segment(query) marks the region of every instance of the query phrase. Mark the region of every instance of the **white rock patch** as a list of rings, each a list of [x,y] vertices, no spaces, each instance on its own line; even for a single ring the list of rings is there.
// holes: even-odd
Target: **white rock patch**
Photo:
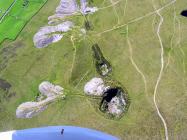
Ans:
[[[73,22],[68,21],[64,21],[64,17],[73,15],[79,12],[80,12],[85,15],[86,14],[93,13],[97,11],[98,10],[95,6],[94,8],[86,6],[88,5],[87,0],[80,0],[81,6],[81,10],[79,7],[76,0],[61,0],[60,3],[56,9],[55,14],[51,16],[48,17],[48,24],[52,26],[45,26],[39,29],[39,31],[34,35],[33,40],[35,47],[39,48],[43,48],[46,47],[51,44],[60,41],[63,37],[63,33],[66,32],[67,32],[73,28],[74,26]]]
[[[117,97],[116,97],[112,98],[112,99],[108,104],[108,112],[111,114],[115,115],[119,115],[123,113],[123,109],[121,107],[120,99]],[[124,103],[123,105],[125,105]]]
[[[67,21],[65,22],[64,22],[58,25],[54,26],[47,26],[40,28],[40,30],[34,35],[33,39],[34,45],[38,48],[42,48],[46,47],[50,44],[56,42],[57,42],[62,39],[63,36],[62,33],[69,31],[74,25],[72,22],[68,21]],[[60,34],[56,34],[57,33],[56,32],[60,33]],[[55,33],[55,34],[51,34],[54,33]]]
[[[104,85],[104,81],[100,78],[94,78],[92,79],[87,83],[86,84],[84,88],[84,92],[88,95],[101,96],[105,93],[104,92],[109,88]]]
[[[20,104],[17,108],[16,113],[16,117],[19,118],[31,118],[37,115],[41,112],[45,110],[49,104],[53,102],[60,97],[60,98],[64,98],[66,96],[64,95],[63,94],[63,88],[57,85],[54,85],[47,81],[43,81],[39,86],[39,90],[41,93],[41,95],[47,96],[47,98],[43,100],[36,102],[27,102]]]
[[[51,96],[55,96],[63,93],[63,88],[57,85],[54,85],[47,81],[42,82],[39,86],[39,91],[40,91],[42,95],[49,97]]]

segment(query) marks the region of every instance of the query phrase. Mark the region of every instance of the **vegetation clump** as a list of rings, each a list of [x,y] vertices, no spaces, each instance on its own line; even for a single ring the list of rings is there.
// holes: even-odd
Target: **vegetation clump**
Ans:
[[[6,81],[7,80],[1,79],[0,80],[0,89],[2,89],[6,91],[10,89],[11,88],[11,84]]]
[[[29,3],[29,0],[23,0],[23,7],[27,7]]]

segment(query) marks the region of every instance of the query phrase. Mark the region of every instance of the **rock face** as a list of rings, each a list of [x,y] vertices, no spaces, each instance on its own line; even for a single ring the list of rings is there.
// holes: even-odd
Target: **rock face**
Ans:
[[[77,0],[61,0],[59,6],[57,7],[54,15],[48,17],[48,24],[51,26],[45,26],[43,27],[34,35],[33,40],[35,47],[39,48],[43,48],[46,47],[51,44],[60,41],[63,37],[63,33],[66,32],[67,32],[73,28],[74,26],[73,22],[68,21],[64,21],[64,17],[72,15],[76,13],[81,12],[82,14],[86,14],[93,13],[97,11],[97,9],[96,7],[90,8],[92,7],[87,7],[87,1],[85,0],[81,0],[81,9],[79,9],[79,7],[76,1]]]
[[[109,88],[104,85],[104,81],[100,78],[94,78],[92,79],[88,82],[86,84],[84,88],[84,92],[88,95],[98,96],[102,96],[107,89],[107,88]]]
[[[111,115],[117,118],[119,118],[125,111],[126,107],[128,103],[128,98],[124,95],[127,95],[123,89],[119,87],[115,87],[113,88],[109,86],[106,86],[104,82],[101,78],[94,78],[87,82],[84,88],[84,91],[86,95],[94,96],[98,96],[102,97],[101,104],[100,102],[100,107],[99,109],[104,113],[110,114]]]
[[[41,112],[45,110],[49,104],[53,102],[59,98],[63,98],[66,96],[64,95],[63,94],[63,88],[57,85],[54,85],[47,81],[43,81],[39,86],[39,91],[40,91],[42,96],[46,96],[47,98],[43,100],[36,102],[26,102],[19,105],[16,111],[16,117],[19,118],[31,118],[37,115]]]
[[[71,14],[77,12],[79,10],[76,0],[61,0],[59,5],[56,9],[56,14]]]
[[[48,17],[49,23],[53,23],[52,24],[60,22],[57,20],[63,20],[64,17],[72,15],[78,12],[79,10],[79,8],[76,2],[76,0],[61,0],[59,5],[56,9],[56,11],[54,15]]]
[[[125,108],[127,104],[125,99],[124,92],[121,88],[111,88],[109,89],[104,93],[102,103],[101,101],[100,109],[101,111],[112,115],[118,117],[125,111]]]
[[[86,84],[84,88],[84,92],[88,95],[96,96],[100,96],[102,99],[99,105],[99,107],[100,111],[112,118],[120,118],[123,116],[124,112],[126,112],[130,104],[127,91],[125,89],[121,88],[121,84],[113,79],[110,74],[112,71],[112,67],[108,61],[106,60],[101,51],[97,43],[92,46],[93,55],[95,62],[95,66],[98,73],[103,79],[99,78],[94,78]],[[105,82],[102,80],[105,79]]]
[[[16,117],[19,118],[31,118],[37,115],[41,112],[45,110],[47,107],[47,105],[42,105],[41,103],[37,102],[24,102],[26,103],[21,103],[23,104],[19,105],[16,111]]]
[[[80,0],[81,6],[81,13],[85,15],[87,14],[91,14],[96,12],[97,10],[98,12],[98,8],[96,7],[88,7],[88,3],[87,0]]]
[[[43,48],[48,46],[48,45],[52,43],[57,42],[62,39],[63,35],[61,33],[69,31],[74,25],[72,22],[68,21],[64,22],[58,25],[54,26],[47,26],[43,27],[34,35],[33,39],[34,45],[38,48]],[[58,32],[58,34],[53,34],[51,33],[55,33]]]
[[[42,82],[39,86],[39,91],[40,91],[42,95],[49,97],[58,95],[63,93],[63,88],[57,85],[54,85],[47,81]]]

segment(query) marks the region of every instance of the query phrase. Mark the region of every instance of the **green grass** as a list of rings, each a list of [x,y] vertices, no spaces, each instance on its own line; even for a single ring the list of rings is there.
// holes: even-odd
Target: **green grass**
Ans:
[[[28,21],[36,14],[45,3],[47,0],[30,1],[28,5],[29,6],[23,7],[23,1],[21,0],[17,0],[16,2],[10,10],[8,14],[5,17],[0,24],[0,44],[4,39],[14,40],[23,28]],[[5,2],[1,1],[0,4],[0,8],[5,14],[6,8],[4,8],[10,6],[11,3],[12,5],[12,1]]]
[[[94,26],[94,30],[89,32],[87,37],[79,41],[77,34],[73,31],[59,42],[55,43],[44,49],[35,49],[32,39],[34,35],[40,27],[47,25],[47,18],[54,13],[56,7],[60,1],[49,0],[46,4],[28,23],[18,36],[15,41],[6,41],[1,44],[0,55],[0,77],[6,80],[12,84],[11,91],[16,92],[16,96],[11,98],[7,101],[1,102],[0,119],[0,130],[20,129],[50,125],[75,125],[97,129],[117,136],[125,140],[157,140],[164,139],[164,130],[161,121],[156,112],[153,102],[153,92],[160,68],[160,45],[156,35],[156,31],[159,21],[159,17],[154,18],[155,14],[149,16],[143,19],[129,25],[129,38],[131,42],[134,61],[146,77],[147,83],[148,93],[145,93],[144,84],[141,76],[134,67],[131,62],[129,48],[127,41],[126,34],[121,34],[121,32],[126,32],[126,27],[120,28],[104,34],[97,36],[98,33],[118,25],[116,25],[117,21],[112,7],[97,12],[88,17]],[[161,11],[164,21],[160,32],[163,42],[165,52],[164,56],[165,64],[170,60],[168,66],[164,68],[164,73],[158,88],[157,101],[160,110],[167,122],[169,133],[169,138],[175,140],[185,140],[187,136],[187,109],[186,107],[187,93],[186,85],[187,79],[186,70],[187,66],[186,59],[187,47],[187,42],[186,38],[187,34],[187,19],[179,15],[180,11],[186,8],[187,1],[178,1]],[[94,43],[98,43],[106,59],[111,63],[113,70],[113,77],[123,85],[128,91],[131,102],[128,112],[119,120],[111,120],[104,117],[93,104],[92,100],[78,95],[84,95],[83,90],[85,83],[93,77],[98,76],[96,72],[91,53],[91,47]],[[15,111],[18,105],[23,102],[33,100],[38,91],[38,84],[44,80],[49,80],[52,82],[72,91],[72,95],[67,95],[67,99],[51,104],[47,109],[38,116],[31,119],[17,119],[15,116]],[[137,2],[136,0],[128,1],[126,12],[126,16],[123,16],[124,10],[125,0],[116,5],[120,20],[120,24],[126,23],[147,13],[154,11],[152,4],[149,0],[144,0]],[[77,47],[76,56],[69,35],[74,35],[78,39],[74,42]],[[80,27],[83,26],[83,17],[80,16],[72,18]],[[95,0],[94,5],[101,7],[106,6],[111,3],[108,0],[103,6],[101,0]],[[174,8],[177,16],[180,21],[181,30],[179,30],[179,22],[173,22]],[[170,0],[163,1],[159,0],[156,7],[161,7]],[[171,39],[174,33],[173,42],[171,47]],[[82,81],[80,82],[85,73],[88,73]],[[73,64],[73,56],[76,58]],[[3,64],[7,67],[1,68]],[[174,31],[174,24],[176,31]]]
[[[13,1],[11,0],[6,0],[6,2],[4,1],[0,1],[0,9],[1,13],[0,11],[0,17],[4,14],[9,7]]]

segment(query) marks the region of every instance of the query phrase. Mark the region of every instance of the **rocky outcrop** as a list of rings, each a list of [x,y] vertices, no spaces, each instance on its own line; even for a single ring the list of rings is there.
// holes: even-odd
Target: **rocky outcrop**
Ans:
[[[87,0],[81,0],[81,9],[79,9],[79,7],[76,1],[77,0],[61,0],[59,6],[57,7],[54,15],[48,17],[48,24],[51,26],[45,26],[43,27],[34,35],[33,40],[35,47],[39,48],[43,48],[46,47],[51,44],[60,41],[63,37],[63,33],[66,32],[67,32],[73,28],[74,26],[73,22],[68,21],[64,21],[64,18],[67,16],[73,15],[79,12],[83,13],[81,14],[86,14],[93,13],[97,11],[97,8],[95,7],[92,8],[87,6]]]
[[[48,17],[49,23],[50,24],[56,24],[60,22],[60,20],[63,20],[64,18],[64,17],[72,15],[78,12],[79,10],[79,8],[76,2],[76,0],[61,0],[59,5],[56,9],[56,11],[54,15]]]
[[[54,85],[47,81],[43,81],[39,86],[39,90],[41,93],[40,97],[41,96],[45,96],[47,97],[43,100],[36,102],[26,102],[19,105],[16,111],[16,117],[19,118],[31,118],[37,115],[41,112],[45,110],[49,104],[53,102],[59,98],[63,98],[62,99],[66,96],[63,93],[63,88],[57,85]]]
[[[126,104],[127,106],[128,99],[125,95],[127,94],[123,89],[119,87],[115,87],[107,86],[101,78],[95,78],[97,77],[93,78],[88,82],[85,84],[84,89],[85,94],[91,96],[97,96],[102,98],[100,105],[100,110],[104,113],[106,113],[118,118],[119,117],[125,112]]]
[[[88,82],[86,84],[84,88],[84,92],[88,95],[95,96],[102,96],[104,93],[109,87],[108,87],[104,85],[104,81],[100,78],[96,78],[96,77],[92,79]]]
[[[62,87],[58,85],[54,85],[51,83],[47,81],[42,82],[39,86],[39,90],[42,96],[43,95],[49,97],[59,95],[59,94],[63,94],[63,88]]]
[[[62,33],[71,30],[71,28],[75,25],[71,22],[69,21],[65,21],[67,22],[64,22],[58,25],[54,26],[47,26],[43,27],[34,35],[33,39],[34,45],[38,48],[40,48],[47,47],[49,44],[57,42],[62,39],[63,35]],[[53,34],[51,33],[56,33],[54,34]],[[57,33],[59,34],[55,34]]]
[[[120,117],[125,110],[128,100],[125,96],[126,93],[124,92],[122,88],[118,87],[114,87],[116,88],[110,88],[104,93],[103,98],[100,105],[100,109],[102,112],[110,114],[116,117]]]
[[[45,110],[46,109],[48,104],[52,102],[55,98],[54,97],[52,98],[50,97],[40,102],[27,102],[23,103],[20,105],[18,107],[16,111],[16,117],[19,118],[31,118],[37,115],[41,112]]]
[[[98,73],[102,78],[94,78],[85,84],[84,90],[85,94],[92,96],[99,96],[98,100],[100,99],[101,99],[99,106],[100,111],[112,118],[119,118],[123,116],[123,115],[127,110],[130,104],[127,91],[126,91],[124,87],[123,89],[120,83],[116,81],[111,77],[112,67],[108,61],[106,60],[101,51],[97,43],[92,46],[94,61],[95,59],[95,66]],[[97,102],[98,105],[98,101]]]
[[[87,0],[80,0],[81,5],[81,9],[80,10],[82,14],[86,15],[87,14],[91,14],[96,12],[97,10],[98,12],[98,8],[96,7],[89,7],[88,4]]]

